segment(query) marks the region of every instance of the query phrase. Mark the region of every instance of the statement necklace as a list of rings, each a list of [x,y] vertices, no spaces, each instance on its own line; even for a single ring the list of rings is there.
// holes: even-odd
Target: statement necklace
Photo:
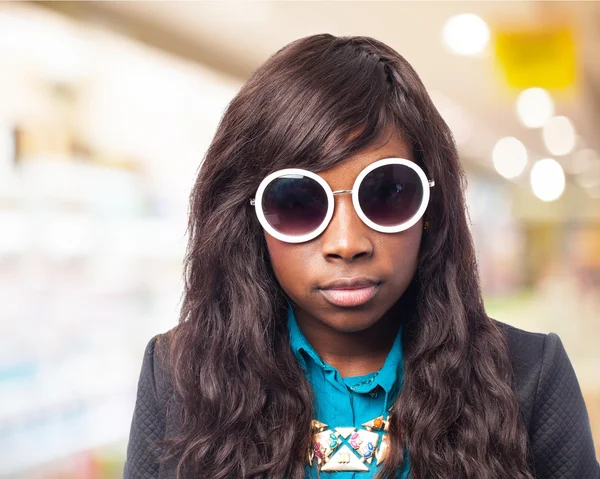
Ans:
[[[352,427],[338,427],[331,429],[328,425],[313,419],[311,423],[312,433],[312,440],[308,455],[309,465],[313,465],[315,459],[320,470],[332,472],[339,471],[351,471],[364,472],[370,470],[365,463],[370,464],[375,456],[377,466],[384,462],[389,448],[389,420],[381,416],[360,425],[363,429]],[[381,438],[377,431],[383,431]]]

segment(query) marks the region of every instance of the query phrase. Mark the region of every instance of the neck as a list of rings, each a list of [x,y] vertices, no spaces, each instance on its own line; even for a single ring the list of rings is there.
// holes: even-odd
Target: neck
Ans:
[[[396,337],[400,326],[397,315],[391,309],[375,324],[366,330],[354,332],[345,332],[333,329],[317,319],[298,311],[294,310],[299,328],[323,361],[336,368],[340,373],[342,377],[361,376],[377,371],[383,366]]]

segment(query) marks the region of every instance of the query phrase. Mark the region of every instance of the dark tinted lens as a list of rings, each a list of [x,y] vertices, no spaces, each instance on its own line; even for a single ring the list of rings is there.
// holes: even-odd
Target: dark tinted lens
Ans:
[[[276,179],[269,184],[263,193],[262,206],[264,214],[270,225],[280,233],[293,236],[300,236],[312,232],[320,226],[327,214],[327,194],[321,185],[311,178],[299,175],[288,175]]]
[[[382,226],[394,226],[399,225],[411,219],[420,207],[423,197],[423,187],[419,176],[413,169],[404,165],[386,165],[377,168],[370,172],[362,181],[358,195],[360,205],[365,215],[372,221]]]

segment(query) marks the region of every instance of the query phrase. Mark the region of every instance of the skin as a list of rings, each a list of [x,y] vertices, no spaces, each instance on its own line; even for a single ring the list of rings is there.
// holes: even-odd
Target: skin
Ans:
[[[364,375],[379,370],[383,365],[400,326],[396,304],[408,287],[416,271],[423,226],[422,219],[409,229],[398,233],[383,233],[373,230],[363,223],[353,208],[351,195],[335,195],[335,209],[331,222],[322,234],[309,242],[294,244],[279,241],[265,232],[266,241],[275,275],[281,286],[293,303],[294,311],[300,329],[323,360],[337,369],[343,377]],[[382,139],[333,168],[319,173],[334,190],[351,189],[360,171],[379,159],[395,157],[414,161],[410,147],[397,132],[385,131],[382,135]],[[375,296],[365,304],[354,307],[342,307],[331,304],[320,291],[320,287],[333,279],[370,275],[380,281]]]

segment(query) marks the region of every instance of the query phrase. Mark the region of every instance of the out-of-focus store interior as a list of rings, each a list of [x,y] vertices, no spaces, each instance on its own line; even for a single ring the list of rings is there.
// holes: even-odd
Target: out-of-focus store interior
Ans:
[[[488,312],[492,317],[528,330],[559,333],[576,370],[587,403],[597,448],[600,453],[600,86],[600,2],[382,2],[141,2],[0,2],[0,335],[0,478],[39,479],[104,479],[121,477],[142,352],[149,338],[174,326],[178,316],[188,197],[195,174],[225,108],[250,73],[280,47],[299,37],[321,32],[372,36],[388,43],[412,63],[453,131],[469,178],[469,205]]]

